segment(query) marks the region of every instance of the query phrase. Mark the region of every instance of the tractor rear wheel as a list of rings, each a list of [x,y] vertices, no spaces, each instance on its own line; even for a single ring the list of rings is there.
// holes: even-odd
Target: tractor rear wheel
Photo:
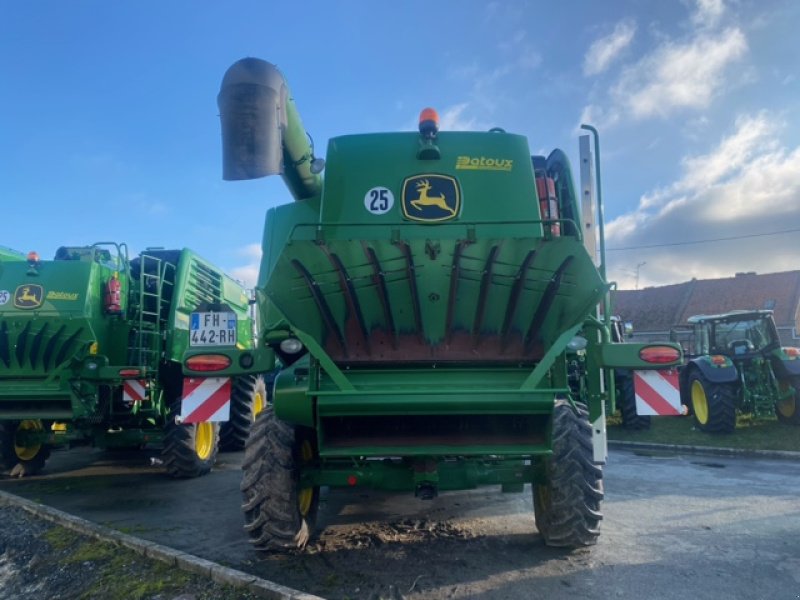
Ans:
[[[729,433],[734,431],[736,423],[736,411],[735,407],[737,391],[736,383],[715,383],[708,381],[701,371],[696,370],[690,375],[688,384],[692,409],[696,425],[702,431],[712,433]]]
[[[22,475],[34,475],[42,470],[47,459],[50,455],[50,447],[44,444],[37,444],[33,446],[17,446],[16,437],[17,431],[41,431],[45,428],[40,420],[24,420],[22,421],[14,421],[0,422],[0,462],[3,468],[12,469],[19,465],[23,468]]]
[[[553,412],[552,438],[553,442],[552,455],[545,459],[546,482],[533,484],[533,500],[536,525],[546,544],[550,546],[574,548],[596,544],[602,517],[600,507],[603,497],[602,468],[593,462],[592,433],[587,411],[583,404],[577,404],[577,413],[566,400],[557,400]]]
[[[629,375],[618,378],[619,383],[616,388],[621,392],[618,398],[619,407],[622,419],[622,424],[625,429],[634,430],[646,430],[650,428],[651,424],[651,419],[649,415],[637,415],[633,376],[631,372]]]
[[[789,388],[794,392],[793,395],[778,401],[775,405],[776,416],[780,422],[792,425],[800,426],[800,377],[794,377],[787,381],[782,383],[781,387],[781,391],[789,391],[785,388]]]
[[[292,426],[276,417],[270,405],[256,419],[246,445],[241,487],[246,530],[255,549],[262,552],[301,549],[307,544],[314,529],[319,503],[319,486],[313,486],[300,489],[299,484],[302,465],[314,461],[317,455],[314,439],[310,431],[305,428]]]
[[[208,422],[189,424],[180,424],[175,422],[175,417],[180,415],[181,403],[178,399],[171,404],[168,420],[165,431],[164,446],[161,452],[165,467],[169,475],[176,478],[193,478],[207,474],[214,465],[218,451],[219,435],[219,424]]]
[[[221,451],[239,451],[244,449],[251,427],[258,414],[263,411],[267,404],[267,392],[263,375],[246,375],[233,378],[229,420],[221,424],[219,446]]]

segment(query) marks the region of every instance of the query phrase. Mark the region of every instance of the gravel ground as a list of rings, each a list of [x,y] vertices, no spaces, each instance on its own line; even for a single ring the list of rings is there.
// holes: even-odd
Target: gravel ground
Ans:
[[[159,561],[145,558],[129,550],[82,535],[39,519],[20,508],[0,505],[0,600],[46,599],[51,600],[246,600],[258,598],[255,595],[213,582],[209,579],[184,572]]]

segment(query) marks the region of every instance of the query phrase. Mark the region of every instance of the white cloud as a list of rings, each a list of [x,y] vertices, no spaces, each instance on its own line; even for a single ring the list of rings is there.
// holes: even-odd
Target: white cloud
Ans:
[[[470,104],[464,102],[445,108],[440,115],[440,129],[447,131],[456,131],[473,130],[477,128],[477,122],[475,118],[470,116],[466,116],[466,112]]]
[[[800,229],[800,146],[786,149],[777,138],[784,124],[774,116],[764,112],[739,118],[732,133],[723,139],[707,154],[683,157],[681,176],[672,184],[650,191],[642,196],[636,209],[613,220],[606,225],[607,247],[636,249],[609,253],[610,275],[624,286],[632,286],[631,266],[646,260],[648,266],[640,273],[640,286],[673,283],[696,277],[724,277],[742,271],[772,272],[797,268],[796,244],[780,242],[791,237],[784,235],[753,235]],[[683,243],[734,237],[730,240],[698,244]]]
[[[259,268],[259,264],[249,264],[232,269],[230,275],[236,280],[240,281],[247,289],[254,288],[258,279]]]
[[[612,101],[635,120],[657,116],[665,117],[678,109],[688,108],[699,109],[707,108],[725,84],[725,73],[727,68],[747,52],[747,40],[741,30],[733,27],[715,36],[707,34],[699,35],[685,43],[666,42],[634,65],[627,68],[611,91]]]
[[[518,30],[502,37],[495,45],[501,56],[492,67],[488,67],[474,60],[470,63],[451,66],[448,71],[448,77],[465,90],[463,94],[465,101],[451,107],[453,121],[460,124],[467,123],[460,129],[485,129],[492,126],[479,123],[474,117],[468,116],[468,108],[491,119],[492,115],[500,112],[501,107],[518,101],[514,95],[501,95],[498,91],[513,85],[512,79],[518,80],[527,77],[529,72],[539,68],[543,59],[536,46],[527,40],[527,31]],[[520,16],[504,15],[504,22],[519,22]],[[507,11],[513,10],[503,3],[502,8]]]
[[[700,111],[709,108],[715,99],[734,88],[752,84],[760,75],[746,64],[735,72],[732,66],[741,61],[748,51],[748,39],[740,27],[721,28],[720,23],[727,10],[724,0],[696,0],[692,5],[691,13],[685,24],[686,34],[679,38],[672,37],[653,27],[649,29],[652,46],[649,52],[623,67],[619,75],[606,91],[595,90],[591,99],[592,113],[605,115],[609,120],[606,126],[629,120],[636,121],[655,117],[665,118],[677,112]],[[624,49],[630,45],[636,32],[633,21],[621,21],[610,35],[595,41],[584,58],[584,74],[603,73],[614,60],[619,60]]]
[[[613,109],[609,110],[604,109],[598,105],[591,104],[584,107],[581,114],[579,124],[597,124],[602,123],[605,128],[609,128],[619,122],[620,118],[619,112]],[[578,128],[577,132],[581,132]]]
[[[691,18],[692,24],[699,28],[708,27],[712,27],[717,24],[724,13],[726,8],[723,0],[697,0],[696,6]]]
[[[629,46],[633,39],[636,31],[636,24],[628,20],[617,23],[612,33],[593,42],[585,55],[583,69],[586,76],[599,74],[606,70],[625,48]]]
[[[262,254],[262,248],[260,244],[256,243],[252,243],[239,249],[238,254],[252,259],[258,261],[260,261]]]
[[[231,269],[230,273],[233,278],[242,282],[247,288],[251,288],[255,287],[258,277],[262,252],[261,244],[255,243],[251,243],[239,249],[237,253],[245,259],[246,263]]]

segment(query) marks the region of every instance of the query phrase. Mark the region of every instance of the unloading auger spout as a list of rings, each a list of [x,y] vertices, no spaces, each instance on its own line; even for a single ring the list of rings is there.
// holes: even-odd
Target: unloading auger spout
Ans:
[[[321,188],[321,176],[312,170],[313,148],[303,126],[283,75],[272,63],[256,58],[244,58],[233,64],[225,73],[217,100],[221,118],[223,157],[223,179],[228,180],[245,180],[281,174],[295,200],[304,200],[319,195]]]

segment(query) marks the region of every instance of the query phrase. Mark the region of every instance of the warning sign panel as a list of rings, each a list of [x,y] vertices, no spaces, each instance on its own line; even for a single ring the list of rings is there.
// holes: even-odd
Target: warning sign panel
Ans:
[[[683,414],[680,401],[679,379],[677,370],[656,371],[652,370],[634,372],[634,386],[636,401],[636,410],[638,415],[668,415],[675,416]]]

